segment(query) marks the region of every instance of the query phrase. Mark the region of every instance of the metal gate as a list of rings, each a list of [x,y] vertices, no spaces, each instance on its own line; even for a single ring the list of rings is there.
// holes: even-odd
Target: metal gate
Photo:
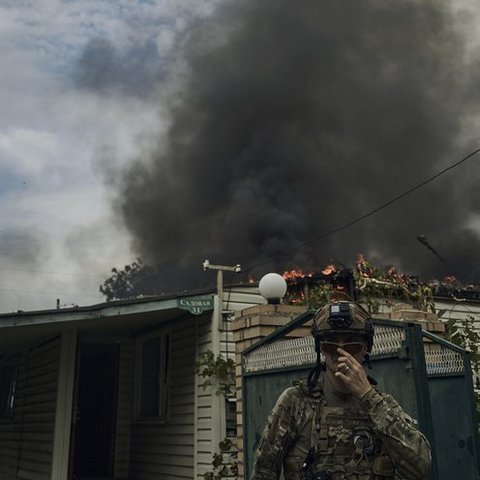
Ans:
[[[472,376],[468,352],[428,332],[422,331],[420,324],[385,320],[374,320],[375,334],[371,360],[372,370],[368,372],[378,383],[381,390],[392,394],[406,412],[418,421],[420,430],[426,435],[432,446],[433,463],[430,480],[450,480],[454,478],[480,480],[479,448],[480,444],[473,391]],[[295,380],[306,378],[316,359],[313,336],[304,337],[299,328],[311,321],[314,312],[308,312],[279,329],[244,351],[242,361],[243,374],[244,444],[245,479],[249,478],[253,462],[254,452],[268,417],[280,393]]]

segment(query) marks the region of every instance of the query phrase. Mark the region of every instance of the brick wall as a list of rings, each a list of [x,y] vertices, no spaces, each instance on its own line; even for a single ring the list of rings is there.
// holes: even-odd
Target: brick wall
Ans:
[[[305,306],[279,305],[260,305],[245,309],[238,313],[236,318],[231,327],[234,338],[236,353],[236,376],[237,406],[237,443],[238,455],[239,479],[244,479],[243,450],[243,421],[242,384],[242,378],[241,355],[243,351],[261,339],[271,334],[278,328],[307,311]],[[305,326],[295,330],[290,336],[304,336],[310,334],[310,326]]]
[[[445,334],[446,325],[443,321],[439,320],[437,314],[432,312],[428,312],[416,309],[409,304],[399,304],[393,305],[391,312],[374,315],[374,318],[377,317],[384,319],[389,319],[397,321],[404,321],[409,322],[413,321],[421,324],[423,329],[440,336]]]

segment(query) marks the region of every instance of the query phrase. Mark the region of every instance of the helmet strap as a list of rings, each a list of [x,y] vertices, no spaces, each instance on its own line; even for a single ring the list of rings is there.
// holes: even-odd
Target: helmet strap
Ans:
[[[368,369],[372,369],[371,360],[370,362],[370,357],[369,353],[365,353],[364,356],[364,360],[367,365]]]
[[[314,389],[318,381],[320,375],[323,370],[325,370],[325,366],[321,362],[321,340],[318,334],[314,336],[315,341],[316,359],[316,365],[310,372],[308,376],[307,383],[310,390]]]

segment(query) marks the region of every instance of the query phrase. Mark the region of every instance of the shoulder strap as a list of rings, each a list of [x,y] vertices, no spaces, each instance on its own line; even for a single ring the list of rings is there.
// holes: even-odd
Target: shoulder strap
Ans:
[[[317,454],[320,443],[322,420],[323,407],[325,406],[325,398],[323,393],[317,397],[311,397],[309,400],[314,413],[313,413],[311,433],[310,444],[310,449],[313,453]]]
[[[318,397],[314,397],[311,395],[306,395],[306,399],[313,411],[309,450],[301,469],[301,480],[312,478],[311,471],[314,465],[317,456],[320,437],[320,431],[319,427],[321,423],[322,411],[322,407],[325,403],[325,399],[322,392]]]

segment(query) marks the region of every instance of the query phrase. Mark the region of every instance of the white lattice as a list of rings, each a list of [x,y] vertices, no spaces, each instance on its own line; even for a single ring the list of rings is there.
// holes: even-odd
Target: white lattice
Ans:
[[[261,346],[244,357],[244,367],[246,372],[261,371],[295,366],[308,365],[316,362],[316,356],[313,336],[293,339],[283,339],[271,344]]]
[[[463,358],[461,354],[451,349],[440,344],[431,344],[431,348],[427,349],[425,353],[426,365],[428,374],[460,373],[464,373],[464,365]]]
[[[314,341],[312,336],[293,339],[283,339],[268,345],[261,346],[244,357],[244,367],[246,372],[251,372],[276,369],[295,366],[310,365],[316,363],[316,355]],[[372,352],[372,356],[397,352],[405,338],[405,331],[401,327],[377,325],[375,327],[374,347]]]
[[[244,356],[244,366],[245,372],[254,372],[307,365],[312,365],[317,361],[313,336],[293,339],[281,339],[271,344],[262,346]],[[461,354],[440,344],[430,343],[426,349],[425,356],[428,374],[451,373],[464,373],[463,359]],[[383,325],[375,325],[374,346],[371,354],[372,358],[379,355],[394,354],[400,349],[405,339],[405,331],[402,327]]]
[[[395,326],[375,325],[374,345],[372,351],[372,356],[384,354],[396,353],[402,345],[405,340],[405,329]]]

